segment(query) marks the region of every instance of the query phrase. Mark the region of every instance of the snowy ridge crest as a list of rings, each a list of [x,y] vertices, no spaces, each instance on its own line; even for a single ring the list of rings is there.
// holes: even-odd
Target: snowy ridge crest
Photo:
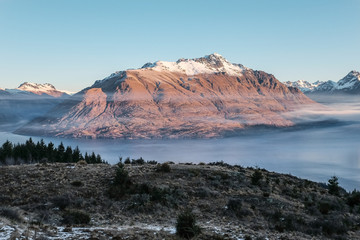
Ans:
[[[24,91],[38,91],[43,92],[52,91],[56,90],[54,86],[51,84],[47,83],[43,84],[40,84],[34,83],[25,82],[21,84],[17,89]]]
[[[354,70],[349,73],[343,78],[337,82],[331,81],[332,80],[324,81],[318,81],[314,83],[310,83],[306,81],[302,80],[299,80],[295,82],[285,82],[285,85],[299,88],[302,92],[306,93],[319,92],[326,92],[330,93],[335,92],[348,92],[355,91],[359,89],[360,89],[360,72],[354,71]]]
[[[316,83],[311,83],[307,81],[303,80],[299,80],[295,82],[288,81],[284,83],[288,86],[295,87],[299,89],[303,92],[308,92],[312,91],[320,85],[324,83],[325,82],[320,81],[314,82]]]
[[[204,57],[192,59],[180,59],[175,62],[159,61],[152,63],[147,63],[140,69],[151,69],[157,71],[167,71],[174,72],[183,73],[187,75],[208,74],[219,73],[225,73],[229,75],[241,75],[243,71],[249,70],[249,69],[240,64],[233,64],[231,63],[219,54],[213,53]]]
[[[51,84],[48,83],[42,84],[27,82],[23,82],[25,83],[20,84],[20,86],[14,89],[5,89],[6,93],[17,95],[15,94],[27,95],[32,94],[41,95],[45,94],[54,97],[59,97],[72,94],[70,93],[72,92],[58,90]]]

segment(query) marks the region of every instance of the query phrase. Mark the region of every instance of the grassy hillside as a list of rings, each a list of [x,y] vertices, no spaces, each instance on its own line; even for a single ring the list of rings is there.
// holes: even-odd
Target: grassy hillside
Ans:
[[[220,163],[194,165],[190,164],[158,164],[137,159],[120,165],[75,163],[43,163],[26,165],[0,166],[0,237],[53,239],[182,239],[175,232],[179,214],[190,211],[195,218],[195,223],[202,232],[193,238],[198,239],[360,239],[360,192],[347,193],[337,185],[336,177],[331,184],[321,184],[261,169],[245,168]]]

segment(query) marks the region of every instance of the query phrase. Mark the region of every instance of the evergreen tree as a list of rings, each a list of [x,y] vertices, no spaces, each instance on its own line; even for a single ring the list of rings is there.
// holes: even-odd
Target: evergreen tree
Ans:
[[[11,158],[13,151],[13,146],[11,142],[7,140],[2,146],[0,152],[0,160],[2,163],[6,163],[6,159],[9,158]]]
[[[26,141],[25,146],[26,144],[27,155],[28,155],[25,160],[28,163],[32,163],[34,159],[33,158],[35,151],[35,145],[33,141],[32,142],[32,138],[28,138],[30,139]]]
[[[63,162],[64,162],[64,158],[65,148],[63,144],[63,142],[61,142],[57,149],[57,157],[56,161]]]
[[[98,154],[97,153],[96,159],[96,163],[102,163],[103,162],[100,155]]]
[[[37,162],[43,161],[46,159],[50,162],[77,162],[84,159],[84,158],[77,146],[74,151],[70,145],[65,148],[64,144],[61,142],[58,148],[54,148],[54,144],[50,141],[48,145],[46,145],[43,139],[36,143],[35,144],[31,138],[22,144],[18,143],[16,146],[9,141],[7,141],[0,146],[0,164],[7,164],[7,159],[13,160],[13,162],[10,161],[9,163],[13,164]],[[100,154],[96,155],[93,151],[91,155],[85,154],[85,161],[89,163],[105,163],[101,158]]]
[[[67,146],[64,156],[64,162],[73,162],[72,156],[73,152],[71,147],[69,146]]]
[[[94,152],[93,151],[90,157],[89,163],[96,163],[96,156]]]
[[[338,196],[340,191],[340,189],[338,181],[338,177],[334,176],[332,176],[328,181],[328,190],[330,194]]]
[[[89,159],[88,153],[86,151],[84,159],[88,164],[90,162]]]
[[[82,157],[79,149],[77,145],[76,147],[73,151],[72,156],[73,161],[77,162],[82,159]]]
[[[49,162],[53,162],[54,160],[54,153],[55,155],[54,144],[51,142],[49,142],[49,143],[46,150],[46,156]]]

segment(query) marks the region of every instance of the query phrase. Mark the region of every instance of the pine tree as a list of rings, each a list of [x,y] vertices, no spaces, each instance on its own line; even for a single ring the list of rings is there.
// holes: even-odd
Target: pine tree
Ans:
[[[93,151],[90,157],[89,163],[96,163],[96,156],[94,152]]]
[[[73,152],[71,147],[69,145],[66,149],[64,156],[64,162],[73,162],[72,156]]]
[[[0,161],[5,164],[7,158],[11,158],[12,156],[13,150],[13,146],[11,142],[7,140],[2,146],[0,150]]]
[[[61,142],[57,149],[57,157],[56,161],[63,162],[64,162],[64,158],[65,148],[63,144],[63,142]]]
[[[334,176],[332,176],[328,181],[328,190],[330,194],[338,196],[339,194],[340,189],[338,181],[338,177]]]
[[[80,151],[77,145],[76,148],[73,150],[72,155],[72,159],[74,162],[78,162],[80,159]]]
[[[54,160],[54,153],[55,155],[54,144],[51,142],[49,142],[49,143],[46,150],[46,156],[49,162],[53,162]]]
[[[104,161],[100,158],[102,157],[98,154],[97,153],[96,159],[96,163],[101,163]]]

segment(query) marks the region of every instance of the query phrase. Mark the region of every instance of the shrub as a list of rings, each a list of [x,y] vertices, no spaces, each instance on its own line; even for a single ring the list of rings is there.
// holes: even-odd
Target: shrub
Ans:
[[[3,207],[1,208],[0,209],[0,216],[2,216],[8,219],[18,222],[22,221],[21,220],[20,214],[16,210],[9,208]]]
[[[167,163],[161,163],[163,164],[158,164],[156,167],[156,171],[159,172],[170,172],[171,170],[171,168],[169,164]]]
[[[177,219],[176,228],[176,234],[181,237],[188,239],[190,239],[195,236],[199,234],[201,232],[200,227],[196,225],[196,220],[195,215],[191,212],[192,211],[188,209],[178,215]]]
[[[166,189],[161,189],[157,187],[152,187],[145,183],[141,184],[133,183],[130,178],[127,171],[125,169],[123,164],[120,161],[116,170],[116,174],[113,182],[110,186],[108,192],[110,198],[121,199],[127,194],[146,194],[150,196],[150,201],[155,202],[160,202],[164,204],[167,202],[167,197],[170,193],[170,191]]]
[[[111,184],[108,192],[110,197],[118,199],[123,197],[124,195],[130,191],[133,184],[129,177],[128,172],[127,172],[124,167],[124,163],[123,165],[121,161],[116,165],[118,165],[113,183]]]
[[[63,210],[68,206],[70,205],[70,198],[68,196],[64,195],[60,196],[57,196],[51,199],[51,201],[55,207],[57,207],[61,210]]]
[[[80,160],[76,163],[81,165],[85,165],[88,163],[84,160]]]
[[[227,163],[225,163],[222,159],[221,161],[213,162],[208,163],[208,165],[213,166],[218,166],[227,167],[231,167],[231,165]]]
[[[254,172],[251,177],[251,181],[253,185],[259,185],[260,181],[263,177],[263,176],[259,168],[256,168]]]
[[[241,215],[242,201],[239,199],[229,199],[227,205],[228,210],[234,213],[237,217],[241,217]]]
[[[136,165],[141,165],[145,164],[145,160],[141,157],[138,159],[132,159],[131,164]]]
[[[166,198],[168,194],[168,191],[166,189],[162,189],[155,187],[154,186],[151,190],[150,195],[150,200],[154,202],[160,202],[164,204],[165,204],[167,200]]]
[[[149,163],[147,164],[154,165],[158,164],[158,162],[154,160],[150,160],[146,162]]]
[[[356,205],[360,205],[360,192],[355,190],[350,194],[349,195],[347,199],[347,204],[352,207]]]
[[[127,157],[124,162],[126,164],[131,164],[130,158],[128,157]]]
[[[295,215],[289,214],[285,214],[278,210],[276,211],[275,211],[271,217],[271,219],[273,222],[275,230],[276,230],[279,232],[289,231],[293,231],[300,227],[298,225],[298,224],[302,224],[303,220],[299,217]]]
[[[330,236],[334,234],[345,234],[349,229],[349,227],[348,226],[344,224],[344,219],[340,218],[332,218],[328,219],[318,219],[311,223],[310,226],[312,226],[312,228],[319,229],[321,229],[324,235]]]
[[[83,185],[84,184],[80,181],[73,181],[71,184],[72,186],[79,187]]]
[[[323,214],[329,214],[327,213],[331,210],[331,206],[330,203],[326,202],[320,202],[318,206],[319,211]]]
[[[338,196],[339,194],[340,186],[339,188],[338,178],[335,176],[331,177],[328,181],[328,185],[327,183],[328,189],[328,190],[330,194]]]
[[[87,224],[89,223],[91,219],[89,215],[89,214],[79,210],[69,210],[71,211],[66,211],[64,215],[63,216],[62,223],[67,224]]]

